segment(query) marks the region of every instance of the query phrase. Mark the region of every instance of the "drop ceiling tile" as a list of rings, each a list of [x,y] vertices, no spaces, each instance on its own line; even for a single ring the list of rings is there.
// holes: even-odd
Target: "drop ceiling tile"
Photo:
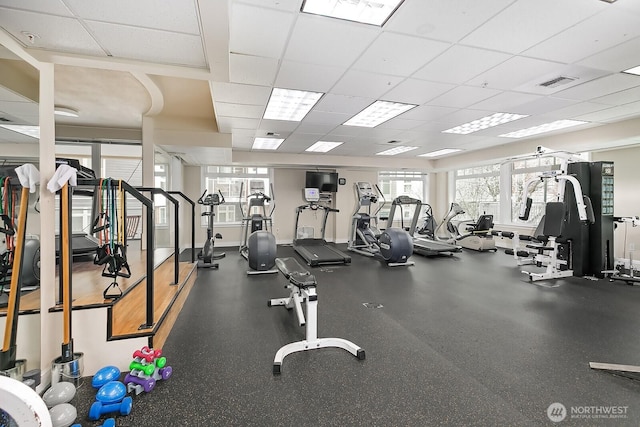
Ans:
[[[355,115],[374,102],[374,99],[351,96],[336,95],[328,93],[324,95],[316,105],[314,108],[315,111],[320,111],[334,113],[343,113],[353,115]]]
[[[157,29],[195,35],[200,35],[196,0],[173,0],[165,2],[161,2],[154,0],[138,0],[134,1],[126,0],[94,1],[78,0],[64,0],[77,17],[88,20],[127,25],[152,29]]]
[[[348,67],[353,63],[380,33],[381,29],[375,27],[312,15],[300,14],[295,24],[294,29],[284,55],[284,59],[299,62],[325,65],[329,64],[339,67]]]
[[[354,70],[346,71],[344,76],[335,84],[331,90],[331,94],[364,97],[372,97],[378,99],[391,88],[395,86],[404,79],[400,77]]]
[[[119,25],[90,21],[85,21],[97,39],[114,57],[161,63],[199,67],[203,68],[207,66],[200,36]]]
[[[617,92],[635,87],[640,86],[640,78],[636,76],[624,74],[613,74],[608,76],[587,82],[556,93],[557,97],[580,100],[586,100],[611,94]]]
[[[62,0],[0,0],[0,8],[5,7],[49,14],[61,16],[73,16],[65,5]]]
[[[583,84],[587,82],[604,76],[610,74],[607,71],[571,64],[569,65],[560,65],[557,67],[548,67],[552,70],[546,73],[537,75],[527,82],[514,88],[517,91],[532,93],[542,95],[551,95],[566,89]],[[541,86],[541,83],[547,82],[560,77],[566,77],[573,80],[566,80],[561,84],[553,87],[547,86]]]
[[[403,114],[403,118],[411,120],[430,121],[436,120],[442,117],[452,113],[459,110],[456,108],[425,105],[421,105],[410,110]]]
[[[262,119],[258,128],[258,130],[264,130],[266,134],[266,132],[274,132],[280,134],[280,138],[285,137],[288,133],[292,132],[299,126],[300,122],[289,121],[273,120],[268,120]]]
[[[296,129],[294,134],[303,133],[316,135],[316,140],[320,140],[322,136],[332,131],[338,124],[322,124],[310,122],[304,119]]]
[[[221,102],[217,102],[215,105],[215,111],[218,116],[232,117],[245,118],[254,118],[258,119],[262,117],[264,110],[264,106],[255,105],[237,104],[233,104]]]
[[[314,124],[326,126],[330,127],[334,127],[342,124],[351,118],[352,114],[337,113],[321,111],[318,111],[314,109],[307,114],[304,119],[302,123],[305,124]]]
[[[231,11],[229,43],[229,52],[276,58],[280,58],[284,49],[295,15],[291,13],[256,7],[235,2]],[[247,31],[248,27],[252,31]]]
[[[516,92],[502,92],[495,96],[472,105],[470,108],[482,110],[500,112],[506,112],[522,114],[528,114],[522,112],[521,106],[534,102],[543,98],[542,96],[538,95],[528,94]]]
[[[591,113],[576,117],[577,120],[582,120],[590,122],[610,123],[632,117],[640,114],[640,101],[630,103],[622,106],[614,107]]]
[[[457,108],[464,108],[496,95],[502,91],[478,87],[466,86],[458,86],[450,91],[430,101],[428,104],[434,106]]]
[[[512,53],[520,53],[565,29],[572,26],[606,8],[606,4],[595,1],[567,0],[560,2],[556,0],[523,0],[517,1],[460,41],[465,44]]]
[[[577,63],[581,65],[613,72],[619,72],[640,65],[640,60],[635,53],[640,51],[640,36],[636,38],[609,48],[586,58]]]
[[[548,113],[548,112],[572,106],[580,102],[578,101],[547,96],[535,100],[531,102],[520,105],[519,108],[521,114],[535,115]]]
[[[75,19],[7,9],[0,9],[0,26],[15,37],[18,40],[31,47],[65,52],[98,56],[106,56],[104,52],[82,25]],[[29,44],[22,31],[28,31],[38,35],[34,44]]]
[[[229,78],[232,83],[236,83],[268,86],[272,85],[276,75],[278,67],[278,60],[273,58],[269,58],[246,55],[236,54],[229,54]]]
[[[470,80],[468,84],[476,86],[484,86],[488,88],[507,90],[512,90],[533,80],[537,82],[540,76],[546,75],[564,67],[562,64],[518,56],[514,56],[508,60]],[[539,80],[540,84],[546,80]]]
[[[346,71],[346,68],[326,66],[289,61],[282,61],[275,82],[275,87],[313,91],[327,93]]]
[[[385,93],[382,99],[390,101],[406,103],[419,105],[423,104],[455,87],[454,85],[445,83],[440,83],[410,78],[405,80]]]
[[[634,102],[640,99],[640,86],[625,90],[624,90],[608,95],[592,99],[592,102],[609,105],[616,106],[622,105]]]
[[[232,117],[227,117],[217,116],[216,119],[220,133],[230,133],[236,129],[256,129],[260,121],[259,119],[238,118]]]
[[[296,12],[300,11],[301,7],[301,0],[234,0],[234,3],[242,3],[251,4],[257,6],[264,7],[292,12]]]
[[[573,63],[632,39],[640,35],[640,28],[638,16],[621,11],[614,8],[610,8],[595,16],[590,18],[527,50],[525,55],[569,63]]]
[[[402,118],[396,117],[385,122],[379,125],[380,128],[385,128],[399,130],[410,130],[415,128],[419,126],[424,122],[420,121],[414,120],[409,120]],[[399,116],[404,118],[404,115]]]
[[[542,114],[538,117],[546,118],[550,118],[546,121],[551,121],[565,119],[575,119],[580,116],[610,108],[609,105],[600,104],[588,102],[582,102],[563,108],[562,108]]]
[[[455,42],[476,28],[511,3],[514,0],[485,0],[481,2],[474,0],[459,0],[454,2],[450,1],[443,2],[439,0],[421,0],[419,1],[405,1],[385,25],[385,30],[439,40]]]
[[[509,59],[513,55],[492,51],[459,45],[455,45],[434,59],[415,73],[411,77],[435,81],[462,84],[474,77]],[[462,59],[465,63],[460,63]]]
[[[447,49],[451,44],[409,36],[385,32],[380,35],[369,47],[359,59],[354,64],[352,68],[365,71],[374,70],[379,73],[402,76],[409,76],[432,59]],[[418,54],[407,54],[407,52],[420,53]]]
[[[237,84],[232,83],[212,82],[214,103],[220,102],[235,103],[257,105],[262,105],[266,106],[271,93],[271,87]]]

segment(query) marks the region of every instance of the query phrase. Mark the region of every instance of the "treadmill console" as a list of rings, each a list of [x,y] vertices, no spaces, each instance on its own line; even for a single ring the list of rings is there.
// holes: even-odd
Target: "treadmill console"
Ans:
[[[320,199],[320,193],[318,188],[304,188],[304,200],[310,203],[317,203]]]

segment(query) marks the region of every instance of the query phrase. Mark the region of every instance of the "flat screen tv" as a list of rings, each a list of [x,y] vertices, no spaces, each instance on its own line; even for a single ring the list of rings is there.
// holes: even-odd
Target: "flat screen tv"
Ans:
[[[338,173],[332,172],[308,171],[306,173],[305,188],[318,188],[322,192],[337,192],[338,188]]]

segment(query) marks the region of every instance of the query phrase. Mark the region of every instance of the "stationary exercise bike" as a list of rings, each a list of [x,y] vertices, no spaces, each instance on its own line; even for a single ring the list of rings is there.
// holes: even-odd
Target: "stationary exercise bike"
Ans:
[[[207,212],[202,213],[202,216],[208,217],[207,238],[202,249],[198,255],[199,261],[197,267],[200,268],[210,268],[217,269],[220,264],[212,262],[226,256],[225,252],[214,252],[215,239],[222,239],[222,235],[219,233],[214,233],[214,218],[215,216],[214,207],[225,203],[224,197],[220,190],[216,193],[207,194],[207,190],[205,190],[200,197],[197,202],[202,205],[210,207]]]

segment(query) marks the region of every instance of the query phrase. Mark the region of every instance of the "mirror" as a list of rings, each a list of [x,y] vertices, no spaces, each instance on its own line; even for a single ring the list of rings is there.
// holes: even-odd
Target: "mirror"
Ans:
[[[0,167],[3,175],[7,175],[18,166],[27,163],[33,163],[38,168],[39,152],[39,108],[38,103],[39,71],[0,44]],[[25,233],[22,281],[19,303],[16,334],[10,345],[16,345],[16,359],[26,359],[26,370],[40,368],[40,330],[39,249],[40,221],[36,206],[38,191],[29,195]],[[9,320],[7,316],[8,291],[13,267],[12,263],[15,244],[9,234],[0,232],[0,251],[2,262],[0,269],[5,271],[5,277],[0,277],[0,329],[5,337],[6,333],[5,328]],[[16,184],[16,199],[4,198],[11,207],[9,215],[17,218],[20,207],[20,187],[16,177],[9,182]],[[21,226],[16,219],[16,228]]]

